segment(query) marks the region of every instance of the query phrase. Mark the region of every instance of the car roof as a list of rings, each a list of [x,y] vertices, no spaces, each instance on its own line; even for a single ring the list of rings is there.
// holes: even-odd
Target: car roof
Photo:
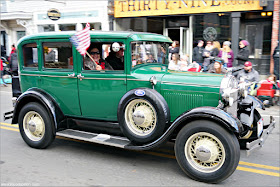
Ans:
[[[130,38],[131,40],[140,41],[154,41],[171,43],[172,41],[169,37],[158,34],[151,33],[145,32],[122,31],[121,31],[90,31],[91,38],[111,38],[126,39]],[[22,38],[18,41],[18,45],[19,44],[24,41],[34,39],[57,39],[61,38],[62,39],[69,38],[77,32],[75,31],[62,31],[58,32],[44,32],[36,34],[26,36]]]

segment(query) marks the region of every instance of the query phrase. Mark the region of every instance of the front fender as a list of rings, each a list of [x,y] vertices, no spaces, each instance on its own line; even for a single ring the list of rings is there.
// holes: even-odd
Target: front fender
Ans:
[[[42,90],[37,88],[31,88],[19,96],[15,104],[15,106],[13,114],[12,124],[14,124],[18,123],[18,116],[21,109],[24,105],[30,102],[37,102],[43,105],[49,112],[53,118],[53,119],[56,129],[58,128],[58,124],[64,119],[64,115],[62,111],[53,98],[48,94]]]
[[[182,123],[182,122],[186,122],[191,121],[197,119],[203,119],[201,118],[207,119],[218,122],[229,130],[233,132],[238,134],[243,131],[243,127],[241,123],[238,118],[235,117],[221,109],[213,107],[198,107],[184,113],[175,120],[172,125],[174,125],[176,126]]]
[[[191,121],[201,119],[209,120],[217,122],[219,124],[229,130],[233,132],[239,136],[242,131],[243,131],[243,127],[241,123],[237,118],[226,112],[218,108],[210,107],[198,107],[200,108],[195,108],[184,113],[177,118],[176,119],[165,132],[162,136],[153,142],[150,143],[145,145],[139,146],[131,145],[125,146],[126,149],[139,150],[147,150],[155,147],[163,143],[169,139],[173,135],[176,130],[180,130],[182,128],[188,123]]]

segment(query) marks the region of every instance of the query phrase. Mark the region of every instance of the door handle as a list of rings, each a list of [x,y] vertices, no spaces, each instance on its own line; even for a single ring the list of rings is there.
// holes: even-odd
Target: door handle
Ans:
[[[81,80],[80,81],[85,77],[81,75],[81,73],[77,75],[77,78]]]
[[[75,73],[71,73],[73,74],[68,74],[68,77],[75,77]]]

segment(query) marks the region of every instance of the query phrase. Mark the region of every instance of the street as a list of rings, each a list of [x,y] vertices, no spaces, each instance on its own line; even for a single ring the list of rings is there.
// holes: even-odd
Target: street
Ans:
[[[19,133],[18,126],[11,124],[11,120],[3,121],[3,113],[13,109],[11,98],[12,98],[11,85],[7,87],[1,87],[0,93],[1,95],[0,99],[1,105],[0,111],[1,115],[0,120],[1,145],[0,162],[1,169],[0,176],[1,186],[210,186],[208,184],[195,181],[187,177],[180,168],[175,158],[173,148],[174,144],[170,142],[163,146],[149,151],[133,151],[81,141],[61,137],[57,136],[51,146],[46,149],[34,149],[29,147],[22,139]],[[239,164],[236,171],[227,179],[219,184],[225,186],[280,186],[280,161],[279,112],[279,106],[273,106],[264,110],[258,110],[264,118],[265,124],[268,123],[270,114],[274,116],[276,120],[276,127],[265,143],[264,147],[254,152],[248,157],[245,150],[241,150],[241,156]]]

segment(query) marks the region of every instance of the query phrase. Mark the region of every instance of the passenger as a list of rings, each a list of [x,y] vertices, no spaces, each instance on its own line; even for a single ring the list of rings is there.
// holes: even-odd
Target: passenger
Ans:
[[[252,63],[250,61],[246,61],[244,64],[244,69],[239,72],[237,76],[237,79],[242,82],[242,81],[246,81],[246,80],[250,82],[259,82],[259,74],[256,70],[252,68]]]
[[[225,74],[227,72],[226,69],[223,68],[223,60],[221,59],[215,59],[214,65],[208,70],[208,74],[209,73]]]
[[[168,69],[173,70],[182,70],[184,66],[185,67],[188,66],[186,65],[188,64],[179,60],[179,54],[176,53],[172,55],[172,60],[169,62]]]
[[[105,59],[110,65],[114,70],[124,70],[124,52],[123,48],[119,48],[121,49],[117,52],[115,52],[111,50],[111,52],[110,52],[108,57]]]
[[[86,58],[84,62],[85,69],[90,70],[103,70],[107,69],[111,70],[112,69],[110,65],[100,57],[100,53],[98,49],[99,48],[92,48],[90,52],[90,57],[91,55],[92,59],[90,58]],[[91,60],[93,59],[94,61]]]
[[[232,67],[232,65],[234,58],[234,54],[231,48],[230,49],[231,42],[227,41],[226,40],[223,44],[223,48],[221,50],[218,55],[218,57],[221,57],[224,61],[224,66],[225,68],[230,67]]]
[[[193,53],[193,58],[192,58],[194,63],[198,63],[202,68],[203,61],[203,57],[202,56],[204,48],[203,46],[204,42],[201,40],[199,40],[197,46],[194,48]]]
[[[239,42],[239,45],[240,49],[237,55],[236,59],[238,60],[238,64],[236,65],[243,65],[247,60],[248,62],[249,56],[249,50],[247,46],[249,46],[249,42],[245,40],[243,40]]]

